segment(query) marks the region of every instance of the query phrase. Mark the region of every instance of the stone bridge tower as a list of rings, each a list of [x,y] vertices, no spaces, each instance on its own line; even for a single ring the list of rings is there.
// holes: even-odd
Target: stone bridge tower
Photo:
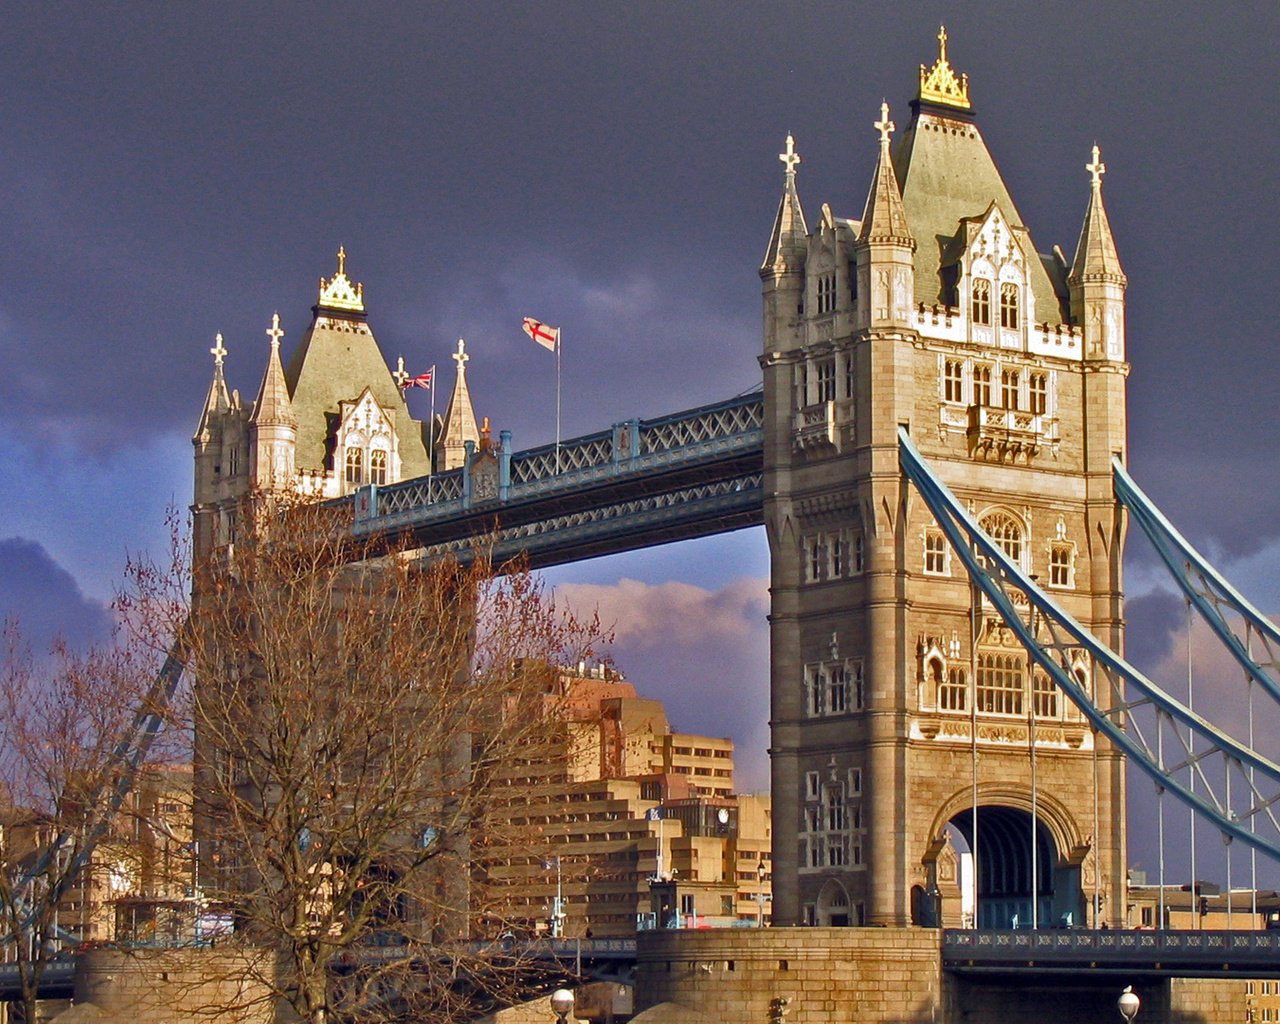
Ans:
[[[896,432],[904,424],[935,469],[1007,551],[1114,650],[1122,645],[1121,518],[1112,496],[1109,461],[1125,448],[1124,278],[1101,199],[1102,161],[1094,149],[1084,224],[1074,257],[1039,253],[985,145],[970,103],[967,77],[952,72],[942,31],[938,60],[922,72],[908,125],[896,136],[887,105],[880,108],[877,163],[860,220],[839,218],[825,204],[811,232],[797,194],[795,144],[787,138],[783,196],[764,260],[765,518],[772,559],[772,752],[775,923],[957,925],[974,919],[987,927],[1122,920],[1125,859],[1123,761],[1029,662],[991,608],[981,604],[924,505],[907,487],[898,467]],[[1088,686],[1089,665],[1076,668]]]

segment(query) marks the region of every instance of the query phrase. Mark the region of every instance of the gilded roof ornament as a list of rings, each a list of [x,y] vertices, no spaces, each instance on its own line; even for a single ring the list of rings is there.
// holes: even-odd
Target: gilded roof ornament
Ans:
[[[322,276],[319,281],[319,292],[318,305],[334,309],[349,310],[361,312],[365,309],[363,299],[363,283],[352,284],[345,271],[345,263],[346,257],[345,248],[340,246],[338,253],[338,264],[337,273],[327,282]]]
[[[943,25],[938,32],[939,48],[939,56],[931,69],[927,69],[924,65],[920,66],[919,99],[969,110],[971,106],[968,94],[968,78],[967,73],[957,77],[950,65],[946,55],[947,33]]]

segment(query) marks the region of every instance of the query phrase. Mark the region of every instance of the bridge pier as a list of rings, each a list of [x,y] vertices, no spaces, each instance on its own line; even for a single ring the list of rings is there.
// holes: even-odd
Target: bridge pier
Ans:
[[[1094,968],[1054,968],[1051,963],[1013,964],[985,973],[969,971],[943,958],[943,931],[923,928],[793,928],[645,932],[638,936],[635,999],[636,1013],[664,1003],[691,1011],[690,1020],[777,1022],[780,1008],[787,1024],[1048,1024],[1092,1024],[1117,1019],[1116,1000],[1126,985],[1132,985],[1143,1001],[1138,1024],[1209,1024],[1247,1020],[1246,979],[1236,972],[1230,977],[1172,977],[1148,967],[1101,962]]]

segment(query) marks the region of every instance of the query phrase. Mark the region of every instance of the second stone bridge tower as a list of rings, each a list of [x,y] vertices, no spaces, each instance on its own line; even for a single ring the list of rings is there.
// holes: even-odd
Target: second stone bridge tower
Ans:
[[[1125,447],[1125,283],[1102,202],[1103,165],[1095,148],[1077,192],[1086,214],[1074,256],[1038,252],[982,138],[969,98],[968,81],[950,68],[943,31],[937,62],[921,69],[919,92],[901,131],[881,106],[875,172],[859,219],[838,218],[826,204],[810,231],[796,188],[798,156],[787,138],[783,195],[764,261],[765,516],[772,561],[771,657],[774,923],[1022,926],[1123,920],[1125,774],[1121,757],[1097,737],[973,592],[941,533],[898,471],[897,430],[904,424],[926,458],[1009,554],[1113,650],[1122,650],[1121,519],[1112,495],[1110,460]],[[1073,669],[1088,687],[1090,665]]]

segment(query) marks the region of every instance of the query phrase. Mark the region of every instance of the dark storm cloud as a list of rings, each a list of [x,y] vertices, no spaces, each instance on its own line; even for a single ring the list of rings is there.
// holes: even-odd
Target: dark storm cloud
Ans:
[[[22,538],[12,537],[0,540],[0,622],[14,622],[32,652],[38,655],[48,652],[55,639],[62,638],[78,649],[106,639],[110,634],[112,622],[110,612],[100,604],[85,597],[70,574],[53,560],[40,544]]]
[[[1125,604],[1126,624],[1126,660],[1148,674],[1170,654],[1172,644],[1180,628],[1185,625],[1183,599],[1167,592],[1155,591],[1137,598],[1130,598]]]

